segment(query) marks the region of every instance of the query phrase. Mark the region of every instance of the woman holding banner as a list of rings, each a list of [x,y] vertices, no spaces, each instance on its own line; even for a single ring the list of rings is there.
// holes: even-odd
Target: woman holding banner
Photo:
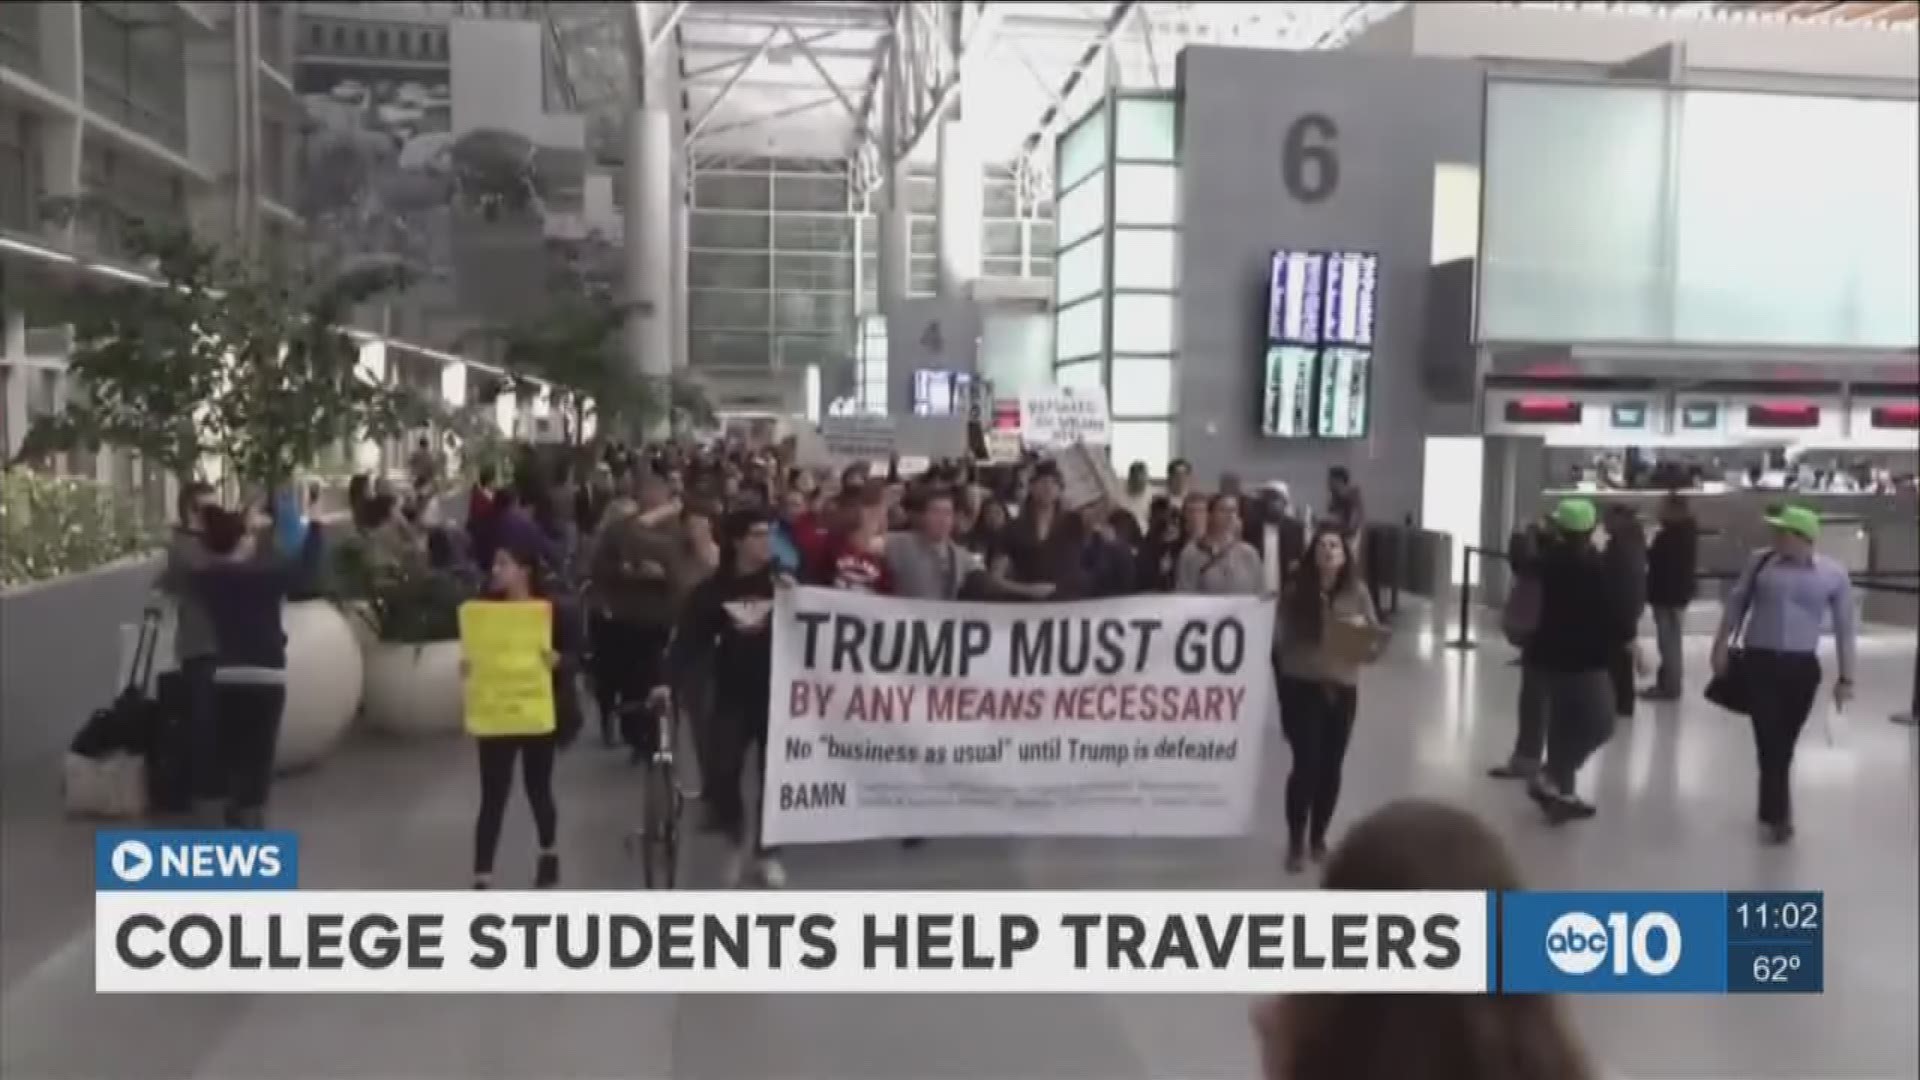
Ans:
[[[576,736],[581,713],[560,689],[561,657],[571,649],[568,618],[557,614],[537,586],[541,562],[537,537],[509,534],[493,555],[489,598],[467,604],[462,611],[463,672],[467,682],[467,726],[478,746],[481,794],[474,839],[474,888],[488,889],[516,763],[520,768],[540,845],[533,887],[544,889],[558,886],[557,809],[552,787],[556,752]],[[535,662],[548,673],[549,686],[543,703],[516,694],[521,674]]]
[[[1325,858],[1329,827],[1341,786],[1344,759],[1355,719],[1359,669],[1376,657],[1385,639],[1368,594],[1354,565],[1347,538],[1336,523],[1319,526],[1298,569],[1290,576],[1276,628],[1277,682],[1283,729],[1293,756],[1285,797],[1288,830],[1287,871],[1299,873],[1309,852],[1316,862]]]

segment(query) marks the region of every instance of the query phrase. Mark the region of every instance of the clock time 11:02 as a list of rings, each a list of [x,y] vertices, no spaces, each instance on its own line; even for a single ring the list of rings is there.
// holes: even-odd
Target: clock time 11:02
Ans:
[[[1736,905],[1734,911],[1743,931],[1766,931],[1811,932],[1820,930],[1820,904],[1807,900],[1786,900],[1777,902],[1744,901]]]

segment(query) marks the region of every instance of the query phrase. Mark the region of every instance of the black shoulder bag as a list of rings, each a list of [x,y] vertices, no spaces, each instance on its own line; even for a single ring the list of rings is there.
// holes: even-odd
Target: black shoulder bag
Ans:
[[[1727,649],[1727,661],[1724,673],[1716,674],[1703,691],[1707,700],[1731,712],[1744,715],[1751,715],[1753,687],[1751,663],[1743,644],[1756,595],[1760,576],[1774,557],[1774,552],[1768,550],[1756,559],[1746,575],[1742,607]]]

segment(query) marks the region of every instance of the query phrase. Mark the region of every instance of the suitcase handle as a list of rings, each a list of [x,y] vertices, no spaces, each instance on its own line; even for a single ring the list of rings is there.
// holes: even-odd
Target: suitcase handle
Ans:
[[[137,691],[143,694],[151,684],[163,614],[157,606],[149,605],[143,610],[133,657],[124,691]]]

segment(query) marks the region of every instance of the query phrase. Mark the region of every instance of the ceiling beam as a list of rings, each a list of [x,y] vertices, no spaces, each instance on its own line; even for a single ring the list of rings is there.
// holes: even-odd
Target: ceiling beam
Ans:
[[[726,59],[702,66],[688,71],[685,77],[690,80],[698,80],[707,76],[732,71],[739,63],[742,46],[737,43],[704,42],[696,40],[686,40],[683,46],[685,50],[693,52],[729,52],[733,54]],[[829,30],[808,35],[803,39],[809,47],[836,36],[841,32]],[[772,28],[771,37],[776,41],[783,28],[777,26]],[[685,27],[682,31],[683,40]]]
[[[1113,4],[1108,17],[1096,38],[1090,43],[1057,91],[1054,103],[1048,106],[1032,131],[1022,143],[1022,155],[1033,153],[1054,125],[1060,121],[1062,111],[1075,90],[1095,64],[1099,63],[1114,38],[1134,14],[1137,4],[1131,0]]]
[[[902,145],[897,150],[892,160],[896,162],[910,157],[938,125],[962,89],[966,70],[979,52],[989,44],[998,32],[1006,4],[974,4],[974,21],[961,45],[943,84],[936,89],[931,106],[915,120]]]
[[[794,104],[784,108],[719,125],[704,133],[696,135],[696,140],[703,139],[709,140],[721,135],[757,127],[786,118],[832,106],[838,101],[833,95]]]
[[[784,31],[784,27],[771,30],[754,51],[737,63],[737,67],[702,111],[687,132],[686,140],[689,145],[700,135],[702,130],[729,95],[747,74],[758,65]]]
[[[890,53],[896,47],[899,37],[890,26],[872,51],[869,71],[864,81],[864,88],[853,135],[851,152],[857,154],[870,137],[873,130],[872,120],[877,99],[879,98]]]
[[[802,56],[811,67],[820,80],[842,104],[851,122],[858,124],[860,120],[860,110],[840,87],[817,56],[796,31],[790,25],[787,29],[788,35]]]

